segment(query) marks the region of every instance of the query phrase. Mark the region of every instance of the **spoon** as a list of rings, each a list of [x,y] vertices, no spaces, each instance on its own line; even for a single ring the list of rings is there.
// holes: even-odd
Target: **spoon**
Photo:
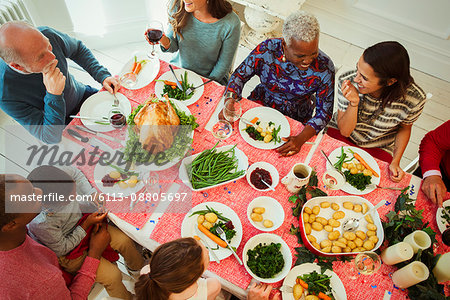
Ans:
[[[263,184],[265,184],[270,190],[275,191],[275,189],[273,187],[263,180],[261,174],[257,173],[256,173]]]
[[[343,223],[342,227],[344,231],[348,231],[351,232],[356,231],[357,228],[358,230],[360,220],[366,216],[368,214],[377,209],[386,203],[386,200],[381,200],[380,202],[375,205],[375,206],[365,213],[362,217],[358,218],[350,218]]]
[[[333,168],[341,175],[342,175],[342,176],[345,180],[346,182],[346,178],[344,174],[344,173],[334,166],[333,164],[323,150],[320,150],[321,152],[328,162],[332,167]]]

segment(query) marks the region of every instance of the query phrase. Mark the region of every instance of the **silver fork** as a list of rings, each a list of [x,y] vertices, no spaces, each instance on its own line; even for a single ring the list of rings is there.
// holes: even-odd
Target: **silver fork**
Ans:
[[[241,266],[243,264],[241,260],[230,245],[229,244],[226,238],[226,235],[222,228],[219,227],[219,225],[216,229],[216,231],[219,235],[220,238],[225,241],[228,247],[231,251]]]
[[[116,95],[117,94],[113,93],[114,98],[114,102],[113,106],[118,107],[119,105],[119,100]]]
[[[194,90],[213,81],[213,79],[211,79],[207,81],[196,87],[188,88],[186,91],[186,95],[190,95],[193,91],[194,93]]]

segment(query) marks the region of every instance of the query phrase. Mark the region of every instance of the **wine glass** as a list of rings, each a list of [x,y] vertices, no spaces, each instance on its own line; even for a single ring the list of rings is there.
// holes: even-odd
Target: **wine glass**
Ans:
[[[147,55],[151,58],[156,58],[155,44],[159,43],[163,35],[163,28],[162,24],[158,21],[151,21],[147,24],[147,28],[145,34],[149,42],[152,43],[152,52]]]
[[[126,125],[126,117],[123,111],[118,107],[114,107],[110,110],[109,115],[109,121],[111,126],[118,129],[121,128]]]
[[[356,256],[353,263],[354,263],[353,267],[357,274],[351,278],[356,279],[357,275],[367,275],[371,275],[377,272],[381,266],[381,260],[379,256],[379,255],[374,252],[370,251],[366,251],[356,255]]]
[[[240,102],[233,99],[229,98],[225,100],[225,102],[223,110],[223,114],[226,120],[232,123],[238,120],[239,120],[240,117],[242,113],[242,108]]]
[[[228,121],[221,119],[213,126],[212,131],[212,133],[216,139],[224,140],[229,137],[231,136],[232,132],[233,131],[232,126]]]

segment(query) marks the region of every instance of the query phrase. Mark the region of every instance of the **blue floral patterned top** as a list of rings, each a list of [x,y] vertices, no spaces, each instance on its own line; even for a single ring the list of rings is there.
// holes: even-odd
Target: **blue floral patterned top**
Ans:
[[[320,50],[318,56],[311,64],[307,70],[300,70],[293,64],[287,61],[283,63],[282,39],[276,38],[267,40],[258,45],[238,67],[230,78],[227,89],[241,96],[243,86],[255,75],[259,76],[261,82],[252,92],[248,99],[276,109],[290,117],[312,127],[318,132],[325,127],[332,117],[334,96],[334,79],[335,75],[334,66],[330,58]],[[313,118],[312,115],[315,107],[317,109]]]

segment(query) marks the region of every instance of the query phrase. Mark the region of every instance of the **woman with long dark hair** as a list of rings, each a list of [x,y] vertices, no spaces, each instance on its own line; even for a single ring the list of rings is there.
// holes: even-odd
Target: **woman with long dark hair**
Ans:
[[[410,138],[412,124],[419,118],[425,103],[426,95],[420,87],[416,84],[410,74],[410,61],[407,51],[400,43],[392,41],[378,43],[366,49],[357,63],[355,71],[346,72],[339,77],[338,102],[338,112],[334,115],[333,120],[341,135],[345,137],[358,146],[366,148],[381,148],[371,154],[390,163],[389,167],[391,180],[398,182],[403,178],[404,172],[400,167],[400,161]],[[331,129],[327,132],[332,136],[339,138],[339,133]]]
[[[149,266],[143,267],[149,269],[141,273],[148,273],[141,275],[135,286],[136,295],[139,300],[200,300],[213,300],[219,294],[221,287],[220,282],[216,279],[204,279],[200,278],[203,273],[209,265],[209,253],[204,245],[192,238],[182,238],[163,244],[156,249],[152,255]]]
[[[160,41],[162,52],[177,52],[171,62],[180,67],[188,69],[223,84],[227,83],[233,60],[238,46],[240,35],[240,21],[237,15],[233,12],[231,4],[225,0],[173,0],[169,6],[170,24],[170,28]]]

